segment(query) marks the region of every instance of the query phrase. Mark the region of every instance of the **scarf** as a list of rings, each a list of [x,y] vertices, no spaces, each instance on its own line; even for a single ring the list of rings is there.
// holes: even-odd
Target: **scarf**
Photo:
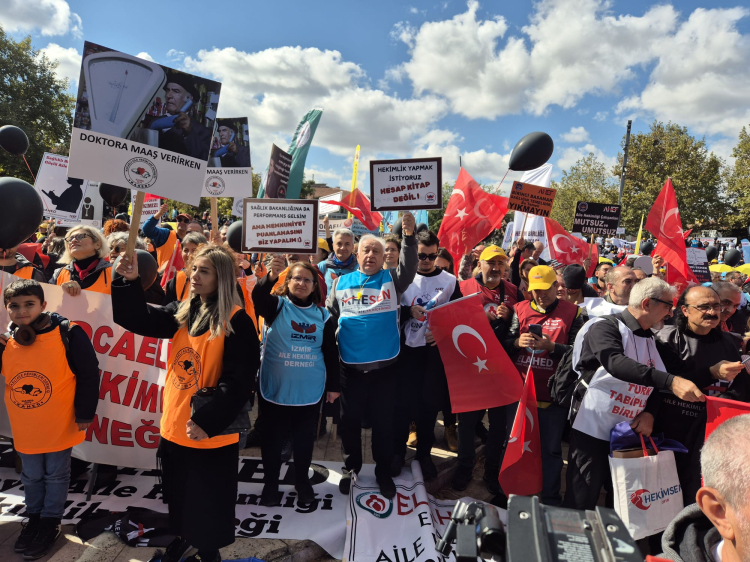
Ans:
[[[344,268],[348,267],[353,263],[354,259],[354,254],[351,254],[349,258],[345,261],[340,261],[335,254],[333,254],[332,263],[338,268]]]
[[[99,259],[95,256],[92,258],[86,258],[82,260],[77,260],[72,263],[79,279],[82,281],[94,271],[99,263]],[[78,264],[85,264],[89,264],[83,267]]]

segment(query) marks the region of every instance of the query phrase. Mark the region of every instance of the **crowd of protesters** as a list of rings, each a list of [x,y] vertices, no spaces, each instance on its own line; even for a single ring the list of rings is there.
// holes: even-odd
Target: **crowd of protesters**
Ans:
[[[344,465],[339,490],[348,495],[352,478],[363,466],[361,427],[371,427],[375,474],[381,495],[392,499],[410,445],[428,482],[439,473],[432,459],[436,422],[442,416],[445,446],[458,454],[458,467],[450,483],[457,492],[465,490],[474,477],[476,438],[486,443],[483,482],[499,506],[508,501],[497,479],[518,404],[453,414],[444,366],[426,318],[427,308],[479,293],[490,328],[521,374],[532,364],[537,397],[543,480],[541,502],[551,505],[593,510],[603,490],[613,491],[607,464],[610,429],[623,420],[644,437],[656,431],[687,446],[689,452],[676,457],[685,506],[701,501],[701,478],[707,476],[701,452],[706,421],[705,394],[750,402],[750,380],[741,359],[750,339],[746,276],[736,271],[678,294],[665,280],[657,245],[646,266],[637,267],[625,249],[601,243],[599,263],[562,266],[544,257],[545,244],[518,239],[507,251],[495,245],[478,245],[457,264],[433,231],[417,231],[413,215],[404,213],[401,235],[357,236],[343,227],[319,239],[317,255],[244,255],[235,253],[226,242],[227,223],[217,228],[186,213],[170,212],[166,205],[143,225],[135,246],[152,254],[159,268],[156,282],[143,288],[136,260],[125,256],[129,226],[124,216],[108,221],[101,230],[83,224],[67,228],[42,223],[37,234],[20,248],[0,249],[0,270],[20,278],[4,288],[4,303],[13,324],[3,338],[2,372],[6,380],[38,363],[40,351],[60,360],[54,380],[70,389],[54,401],[55,414],[69,424],[38,438],[28,428],[44,421],[38,412],[10,417],[21,458],[29,519],[14,547],[31,559],[44,555],[58,537],[70,470],[70,452],[94,417],[98,376],[93,349],[78,327],[45,310],[44,284],[55,284],[74,299],[87,290],[111,295],[114,321],[131,332],[174,341],[172,350],[189,350],[188,356],[169,358],[159,452],[171,529],[179,537],[155,559],[180,561],[191,546],[198,549],[192,560],[219,561],[218,549],[233,543],[238,454],[244,443],[260,443],[265,475],[261,506],[281,504],[278,478],[282,462],[294,454],[297,501],[305,505],[316,499],[308,477],[319,409],[325,402],[338,409]],[[555,402],[547,385],[570,354],[573,368],[587,380],[587,391],[573,397],[573,409]],[[300,363],[281,360],[291,349],[291,330],[317,334]],[[259,416],[250,435],[231,429],[232,422],[253,398],[259,403]],[[605,406],[609,396],[631,392],[636,386],[644,397],[620,415]],[[177,250],[185,265],[161,288],[160,279]],[[215,389],[209,402],[191,412],[191,395],[203,388]],[[566,485],[562,494],[563,442],[568,442]],[[204,369],[198,374],[184,357],[199,357]],[[26,331],[38,336],[25,344]],[[171,216],[176,228],[163,224]]]

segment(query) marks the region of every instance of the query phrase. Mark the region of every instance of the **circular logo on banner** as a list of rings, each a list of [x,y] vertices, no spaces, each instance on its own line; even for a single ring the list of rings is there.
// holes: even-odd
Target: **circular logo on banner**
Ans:
[[[436,196],[434,192],[428,192],[425,196],[425,200],[429,203],[434,203],[436,200]]]
[[[353,225],[353,219],[349,218],[344,220],[344,227],[349,228]]]
[[[366,492],[357,496],[356,503],[365,510],[371,513],[378,518],[386,518],[391,514],[393,505],[391,500],[378,493],[370,492]]]
[[[631,494],[630,501],[633,505],[639,509],[643,510],[647,510],[650,508],[650,504],[646,505],[643,500],[643,494],[647,495],[651,493],[646,489],[639,489]]]
[[[205,184],[206,191],[213,196],[218,196],[222,194],[225,190],[225,183],[223,179],[218,176],[212,175],[207,178]]]
[[[184,390],[196,385],[202,371],[200,355],[196,351],[189,347],[185,347],[177,352],[172,367],[174,374],[172,379],[172,383],[177,389]]]
[[[236,198],[234,204],[233,208],[234,212],[234,215],[240,217],[240,219],[243,215],[244,210],[243,205],[243,199],[241,198]]]
[[[52,393],[52,387],[51,383],[47,377],[39,372],[31,371],[18,373],[8,384],[10,391],[10,397],[13,403],[18,407],[22,409],[34,409],[42,406],[48,402]]]
[[[484,306],[485,313],[486,312],[491,312],[493,315],[497,316],[497,310],[499,305],[495,303],[489,303]]]
[[[124,168],[124,175],[126,180],[133,186],[142,189],[148,189],[157,181],[157,168],[150,160],[144,157],[135,157],[128,161]]]
[[[305,239],[303,243],[305,248],[311,248],[311,242],[309,239]]]
[[[296,142],[296,147],[299,148],[303,146],[308,143],[309,139],[310,139],[311,129],[309,122],[305,122],[301,128],[298,135]]]
[[[578,206],[578,210],[581,212],[586,212],[588,208],[588,203],[584,202],[580,202]]]

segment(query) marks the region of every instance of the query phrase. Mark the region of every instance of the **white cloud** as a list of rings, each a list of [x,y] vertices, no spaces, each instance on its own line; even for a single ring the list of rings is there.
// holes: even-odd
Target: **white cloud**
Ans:
[[[74,48],[65,48],[55,43],[51,43],[38,51],[44,55],[51,61],[57,61],[58,65],[54,72],[59,79],[68,79],[70,86],[73,90],[77,89],[81,68],[81,54]]]
[[[401,41],[411,47],[414,45],[414,37],[417,31],[408,21],[404,22],[403,21],[395,24],[390,33],[390,37],[395,41]]]
[[[65,0],[0,0],[0,23],[6,32],[29,32],[37,30],[44,36],[58,36],[71,33],[77,37],[82,37],[82,25],[81,18],[75,13],[71,12],[70,7]]]
[[[556,161],[556,165],[563,170],[567,170],[579,160],[592,153],[596,156],[598,160],[604,164],[609,171],[615,165],[617,161],[616,157],[607,156],[603,151],[592,144],[587,144],[581,147],[568,147],[564,149],[560,158]]]
[[[599,121],[597,122],[602,122],[606,121],[608,115],[608,111],[599,111],[594,115],[594,120]]]
[[[561,134],[562,139],[566,142],[574,144],[579,144],[590,140],[589,134],[583,126],[578,127],[572,127],[569,132]]]
[[[146,52],[141,52],[137,54],[136,57],[153,62],[157,62]]]
[[[169,60],[174,61],[178,61],[183,59],[186,55],[186,53],[182,51],[179,51],[175,49],[170,49],[166,54],[166,56]]]
[[[412,7],[409,8],[410,13],[413,14],[418,14],[419,12],[418,8],[412,6]]]

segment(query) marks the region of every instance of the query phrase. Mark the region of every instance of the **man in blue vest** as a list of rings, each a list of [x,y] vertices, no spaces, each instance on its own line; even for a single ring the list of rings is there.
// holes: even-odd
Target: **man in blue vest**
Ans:
[[[359,266],[357,261],[357,257],[354,253],[354,235],[351,230],[344,228],[340,228],[335,230],[332,238],[333,252],[328,255],[327,259],[316,266],[321,271],[325,278],[327,294],[330,294],[331,288],[335,279],[342,276],[357,270]]]
[[[338,322],[337,338],[341,363],[341,420],[339,424],[345,465],[339,488],[342,493],[349,494],[352,472],[358,473],[362,466],[361,419],[364,411],[378,412],[371,417],[373,457],[376,463],[375,474],[381,493],[389,499],[395,497],[396,489],[390,473],[394,452],[394,420],[397,389],[395,364],[400,350],[399,317],[401,296],[412,283],[417,271],[417,243],[415,237],[415,218],[407,211],[402,218],[403,239],[398,267],[384,270],[385,244],[383,240],[372,235],[365,235],[360,239],[357,257],[358,270],[333,280],[327,299],[327,308]]]

